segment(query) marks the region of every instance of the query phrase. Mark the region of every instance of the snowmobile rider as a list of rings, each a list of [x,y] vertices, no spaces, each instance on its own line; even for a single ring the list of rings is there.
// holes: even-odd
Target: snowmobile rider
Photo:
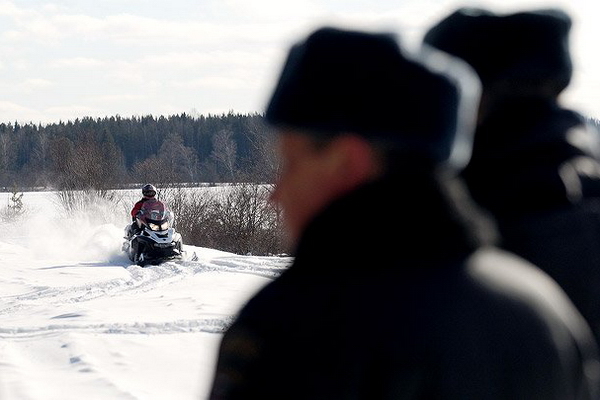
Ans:
[[[141,227],[136,223],[136,219],[141,210],[142,207],[145,202],[156,197],[157,191],[155,186],[151,184],[147,184],[142,187],[142,198],[135,203],[131,211],[132,222],[130,226],[129,232],[129,236],[133,235]]]

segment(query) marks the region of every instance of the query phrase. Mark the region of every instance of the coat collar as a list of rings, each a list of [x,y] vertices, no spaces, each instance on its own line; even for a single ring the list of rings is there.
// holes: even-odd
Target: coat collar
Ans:
[[[493,239],[495,232],[491,224],[471,208],[472,204],[463,192],[462,186],[452,187],[460,181],[437,180],[432,176],[421,175],[390,178],[367,184],[331,204],[310,223],[300,241],[295,255],[297,260],[313,259],[313,254],[343,268],[367,262],[374,268],[387,268],[386,264],[371,265],[390,258],[390,254],[395,254],[402,259],[413,263],[433,265],[465,257],[481,245]]]

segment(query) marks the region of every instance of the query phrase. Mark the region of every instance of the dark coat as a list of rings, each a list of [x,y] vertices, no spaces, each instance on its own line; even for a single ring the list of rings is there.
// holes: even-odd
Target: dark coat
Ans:
[[[478,129],[476,133],[472,160],[464,173],[465,180],[475,200],[495,217],[502,239],[501,246],[522,256],[543,269],[561,285],[586,319],[600,342],[600,166],[596,157],[598,133],[589,129],[579,114],[560,108],[553,102],[527,99],[513,100],[498,108]]]
[[[515,257],[480,244],[454,207],[447,204],[436,185],[424,183],[425,177],[417,177],[401,189],[397,183],[370,185],[337,202],[313,221],[301,240],[292,266],[252,298],[242,310],[222,340],[211,399],[369,399],[493,399],[562,400],[595,398],[591,393],[597,384],[597,375],[584,376],[584,370],[597,363],[596,349],[586,324],[557,285],[538,269]]]

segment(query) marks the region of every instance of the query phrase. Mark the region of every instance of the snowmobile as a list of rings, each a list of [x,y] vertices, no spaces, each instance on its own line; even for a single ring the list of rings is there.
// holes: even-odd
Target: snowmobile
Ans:
[[[133,262],[142,267],[149,264],[153,265],[157,265],[165,261],[183,258],[181,235],[173,228],[174,218],[172,213],[162,201],[155,199],[145,201],[133,224],[125,227],[125,237],[126,241],[123,243],[122,250],[127,253],[129,259]]]

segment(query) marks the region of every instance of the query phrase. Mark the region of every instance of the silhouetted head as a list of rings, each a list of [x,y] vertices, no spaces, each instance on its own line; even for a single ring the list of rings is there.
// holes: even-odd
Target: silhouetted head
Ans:
[[[510,94],[533,95],[548,97],[555,97],[567,87],[572,75],[572,62],[570,57],[568,40],[572,23],[570,17],[563,11],[556,9],[542,9],[501,15],[479,8],[460,8],[433,26],[424,36],[424,43],[461,58],[473,67],[482,81],[484,92],[492,89]]]

